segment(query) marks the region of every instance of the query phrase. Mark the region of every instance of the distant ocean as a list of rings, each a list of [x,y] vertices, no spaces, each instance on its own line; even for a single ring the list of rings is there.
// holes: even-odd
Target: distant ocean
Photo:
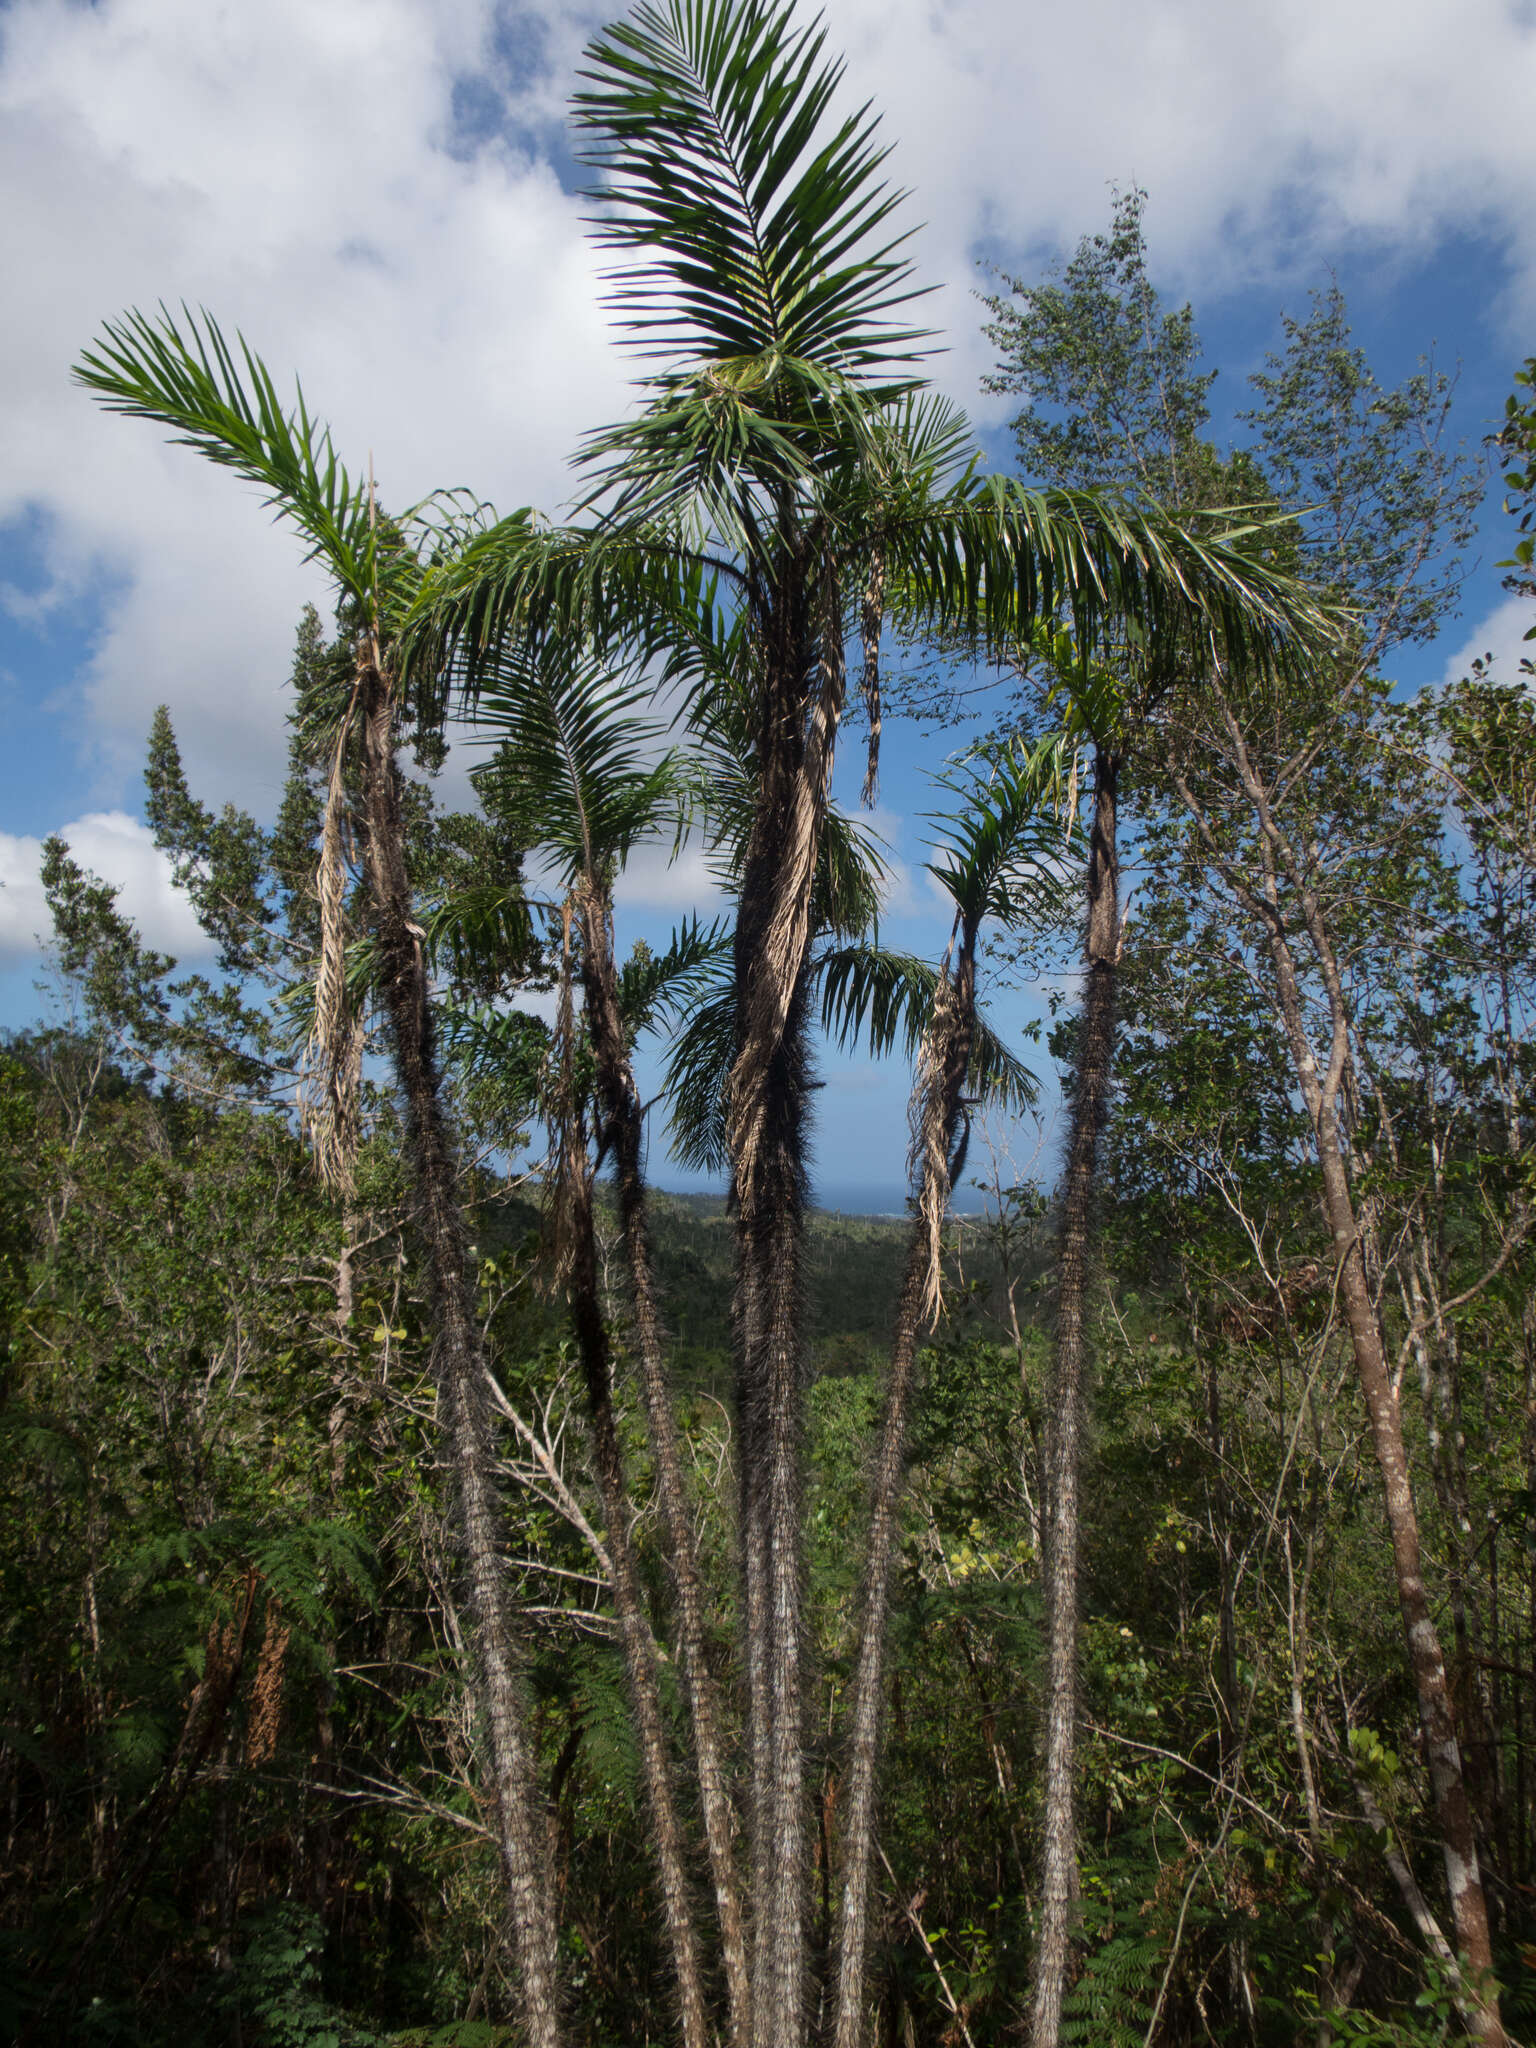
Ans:
[[[906,1212],[907,1188],[858,1183],[813,1185],[812,1200],[815,1208],[851,1216],[903,1216]],[[985,1198],[979,1190],[967,1185],[957,1190],[952,1206],[956,1213],[966,1215],[982,1213],[986,1206]]]
[[[815,1183],[812,1189],[812,1204],[815,1209],[852,1217],[903,1217],[906,1213],[906,1187],[872,1183]],[[956,1213],[967,1217],[985,1212],[987,1202],[981,1191],[965,1184],[955,1195],[951,1206]],[[683,1199],[697,1200],[706,1196],[717,1202],[723,1200],[724,1188],[717,1187],[668,1190]]]

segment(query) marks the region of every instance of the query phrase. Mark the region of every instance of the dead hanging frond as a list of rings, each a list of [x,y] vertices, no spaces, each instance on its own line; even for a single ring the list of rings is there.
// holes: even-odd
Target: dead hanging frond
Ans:
[[[846,675],[841,586],[835,565],[828,563],[817,585],[815,619],[819,649],[817,687],[806,717],[804,745],[787,819],[779,829],[769,885],[771,897],[743,989],[741,1038],[726,1090],[726,1126],[737,1199],[751,1207],[768,1115],[768,1075],[781,1048],[809,952],[812,889],[830,795],[836,741],[845,697]]]
[[[868,721],[868,744],[866,773],[861,795],[863,806],[872,808],[877,797],[882,710],[879,658],[884,617],[886,569],[884,547],[877,543],[870,556],[861,614],[863,657],[861,690]]]
[[[263,1640],[252,1690],[247,1731],[245,1760],[247,1768],[257,1768],[269,1761],[275,1753],[281,1727],[285,1671],[291,1633],[275,1601],[269,1603]]]
[[[592,1173],[582,1106],[586,1091],[581,1073],[574,996],[573,931],[576,909],[570,894],[561,905],[562,941],[550,1090],[547,1111],[553,1169],[550,1185],[547,1227],[556,1289],[563,1291],[568,1287],[581,1240],[589,1222]]]
[[[352,852],[344,769],[347,744],[362,677],[360,669],[336,739],[329,773],[316,886],[320,918],[320,937],[313,1022],[304,1057],[304,1081],[300,1097],[301,1117],[310,1137],[322,1183],[344,1199],[354,1192],[355,1162],[360,1133],[358,1099],[364,1035],[361,1012],[348,985],[346,957],[350,926],[345,905],[351,884]]]
[[[952,937],[936,986],[930,1019],[918,1055],[909,1115],[910,1131],[909,1174],[917,1195],[918,1223],[926,1247],[920,1313],[930,1329],[936,1326],[942,1308],[942,1265],[943,1231],[952,1183],[951,1144],[956,1112],[952,1071],[960,1006],[952,968],[954,941]]]
[[[1062,812],[1066,842],[1069,846],[1077,824],[1080,795],[1080,755],[1077,746],[1073,745],[1071,751],[1070,775]]]

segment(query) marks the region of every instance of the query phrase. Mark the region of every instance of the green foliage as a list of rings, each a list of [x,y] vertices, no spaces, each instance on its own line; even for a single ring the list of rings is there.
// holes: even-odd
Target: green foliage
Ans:
[[[747,418],[732,405],[737,393],[789,368],[820,398],[813,364],[833,373],[888,372],[894,351],[922,336],[893,325],[893,316],[913,295],[908,264],[894,257],[895,242],[870,250],[903,198],[876,180],[885,152],[875,144],[875,121],[863,110],[823,133],[844,68],[825,57],[826,34],[819,23],[797,27],[790,5],[754,3],[730,12],[709,0],[676,0],[665,8],[646,2],[589,44],[573,104],[578,125],[592,138],[586,160],[602,174],[597,242],[635,258],[610,283],[610,304],[640,347],[657,355],[695,353],[738,365],[736,376],[720,375],[708,394],[676,394],[673,403],[706,411],[713,397],[722,437]]]
[[[1483,489],[1482,470],[1447,440],[1455,381],[1429,362],[1395,390],[1382,387],[1351,334],[1343,295],[1336,285],[1314,294],[1308,319],[1285,318],[1286,347],[1251,378],[1260,402],[1240,417],[1255,431],[1255,455],[1277,497],[1299,515],[1304,559],[1313,577],[1358,616],[1371,661],[1379,661],[1387,648],[1430,640],[1453,608]]]
[[[1504,511],[1515,518],[1518,537],[1511,556],[1498,564],[1510,571],[1503,586],[1513,594],[1536,600],[1536,531],[1536,395],[1536,357],[1531,357],[1515,374],[1516,390],[1506,400],[1504,424],[1497,439],[1505,489]],[[1536,637],[1536,623],[1524,634],[1527,641]],[[1522,670],[1529,673],[1532,663],[1523,660]]]
[[[317,1916],[288,1901],[270,1908],[258,1918],[237,1964],[230,1999],[242,2027],[249,2027],[264,2048],[380,2048],[382,2036],[356,2024],[334,2009],[322,1995],[318,1957],[323,1943]]]
[[[1080,486],[1130,490],[1163,505],[1198,506],[1202,439],[1209,420],[1208,393],[1217,372],[1200,368],[1200,346],[1190,305],[1165,312],[1149,276],[1143,219],[1148,194],[1136,187],[1116,195],[1110,230],[1084,239],[1059,275],[1038,283],[997,272],[1007,290],[986,300],[994,319],[983,330],[1003,360],[982,386],[994,394],[1023,396],[1028,403],[1013,424],[1023,474]]]

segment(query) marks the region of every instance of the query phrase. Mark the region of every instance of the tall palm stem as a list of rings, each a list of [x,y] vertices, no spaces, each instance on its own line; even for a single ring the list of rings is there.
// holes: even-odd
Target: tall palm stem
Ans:
[[[562,1167],[562,1219],[572,1319],[583,1369],[595,1474],[603,1504],[614,1603],[638,1738],[685,2048],[707,2048],[711,2039],[687,1869],[685,1837],[676,1802],[662,1709],[656,1644],[646,1616],[633,1540],[630,1492],[613,1408],[611,1363],[601,1301],[590,1180],[583,1141],[579,1153],[567,1142]]]
[[[578,899],[582,922],[584,998],[606,1140],[613,1153],[621,1227],[630,1282],[636,1348],[677,1623],[681,1670],[688,1702],[707,1847],[719,1924],[732,2042],[743,2048],[750,2042],[750,1982],[734,1843],[735,1821],[722,1754],[718,1707],[707,1655],[703,1597],[688,1506],[670,1376],[666,1367],[648,1226],[645,1181],[642,1166],[643,1121],[615,980],[610,907],[606,893],[590,875]]]
[[[745,1604],[750,1757],[752,1772],[753,2019],[756,2048],[792,2048],[804,2038],[806,2015],[807,1823],[803,1749],[805,1660],[801,1507],[803,1444],[803,1238],[806,1195],[803,1162],[806,1063],[804,986],[796,990],[784,1041],[773,1063],[772,1116],[762,1140],[748,1192],[738,1198],[737,1342],[741,1544]]]
[[[841,608],[812,583],[812,548],[787,499],[781,505],[773,593],[760,610],[763,663],[757,742],[759,781],[741,874],[734,945],[737,1051],[728,1086],[728,1126],[737,1245],[735,1324],[738,1405],[739,1509],[751,1781],[752,2004],[755,2048],[801,2048],[807,2027],[808,1827],[804,1762],[805,1637],[802,1505],[805,1146],[809,1072],[807,1034],[811,896],[828,798],[843,689]]]
[[[862,1620],[849,1723],[834,2048],[858,2048],[863,2038],[869,1895],[875,1839],[885,1651],[918,1339],[925,1308],[932,1301],[935,1221],[942,1218],[958,1167],[953,1149],[975,1026],[975,925],[966,928],[953,978],[941,982],[914,1089],[914,1139],[919,1158],[919,1213],[914,1222],[897,1310],[883,1416],[872,1481]]]
[[[1041,1909],[1031,2017],[1031,2048],[1057,2048],[1079,1884],[1074,1791],[1078,1650],[1079,1474],[1086,1337],[1085,1315],[1091,1256],[1099,1142],[1105,1120],[1113,1062],[1120,924],[1117,830],[1118,758],[1100,745],[1094,756],[1094,812],[1087,871],[1086,987],[1077,1055],[1060,1229],[1055,1340],[1046,1397],[1044,1554],[1043,1561],[1046,1648]]]
[[[452,1138],[444,1113],[431,1031],[427,970],[405,865],[399,777],[395,756],[396,695],[371,635],[360,653],[358,704],[363,726],[366,862],[374,909],[382,996],[393,1058],[404,1103],[417,1223],[425,1251],[435,1340],[433,1361],[470,1597],[477,1693],[489,1754],[493,1816],[518,1958],[524,2020],[532,2048],[557,2048],[560,2041],[553,1878],[547,1832],[540,1812],[525,1698],[497,1543],[501,1520],[484,1356],[473,1308]]]

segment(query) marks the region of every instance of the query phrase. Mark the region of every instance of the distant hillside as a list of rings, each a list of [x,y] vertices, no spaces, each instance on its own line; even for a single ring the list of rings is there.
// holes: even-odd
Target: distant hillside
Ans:
[[[807,1239],[812,1371],[819,1375],[864,1371],[879,1358],[889,1337],[909,1239],[909,1220],[899,1216],[860,1216],[813,1210]],[[730,1345],[729,1308],[734,1281],[733,1228],[724,1197],[709,1193],[668,1193],[652,1190],[649,1197],[652,1241],[665,1321],[676,1365],[725,1389]],[[951,1311],[978,1318],[1000,1311],[998,1252],[984,1219],[972,1216],[951,1224]],[[625,1299],[618,1219],[605,1186],[598,1194],[599,1239],[609,1267],[608,1285],[618,1305]],[[488,1242],[516,1243],[539,1229],[534,1205],[516,1200],[486,1219],[482,1234]],[[1027,1314],[1042,1255],[1037,1244],[1022,1259],[1024,1285],[1018,1294],[1021,1317]]]
[[[811,1303],[812,1365],[817,1373],[863,1371],[888,1340],[911,1229],[907,1217],[860,1217],[815,1210],[809,1228],[807,1284]],[[652,1194],[652,1231],[668,1326],[681,1359],[697,1366],[726,1359],[729,1349],[729,1306],[733,1281],[732,1227],[722,1196]],[[952,1278],[974,1290],[973,1305],[979,1313],[996,1290],[999,1259],[981,1218],[966,1218],[958,1227],[959,1255]],[[1028,1262],[1031,1273],[1039,1261],[1037,1251]]]

